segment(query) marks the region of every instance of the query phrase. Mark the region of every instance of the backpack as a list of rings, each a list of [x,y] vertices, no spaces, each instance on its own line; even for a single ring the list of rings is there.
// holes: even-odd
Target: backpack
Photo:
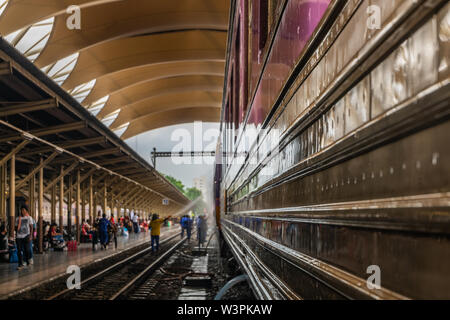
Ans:
[[[16,246],[15,245],[12,247],[10,247],[9,252],[9,262],[12,263],[16,263],[18,262],[18,258]]]

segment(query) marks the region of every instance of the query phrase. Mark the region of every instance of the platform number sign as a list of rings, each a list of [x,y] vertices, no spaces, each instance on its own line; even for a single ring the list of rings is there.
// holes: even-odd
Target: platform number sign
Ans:
[[[163,199],[162,202],[163,205],[169,205],[169,200],[167,199]]]

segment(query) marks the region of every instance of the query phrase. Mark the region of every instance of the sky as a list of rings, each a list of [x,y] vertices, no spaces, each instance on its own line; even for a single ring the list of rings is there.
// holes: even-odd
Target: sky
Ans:
[[[219,130],[219,123],[205,123],[197,122],[171,126],[161,128],[143,133],[135,137],[126,140],[124,141],[141,156],[151,164],[150,154],[154,147],[159,151],[214,151]],[[193,159],[189,158],[157,158],[156,163],[156,168],[160,173],[170,175],[181,181],[186,187],[193,187],[193,179],[197,177],[205,177],[206,184],[210,183],[212,189],[213,179],[213,164],[214,159],[210,157],[202,159],[198,157]],[[180,163],[180,161],[188,161],[191,163]]]

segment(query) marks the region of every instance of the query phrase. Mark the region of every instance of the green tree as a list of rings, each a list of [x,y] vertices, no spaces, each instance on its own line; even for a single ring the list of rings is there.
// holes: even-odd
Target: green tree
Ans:
[[[184,194],[185,194],[185,192],[184,187],[185,187],[181,181],[171,176],[167,175],[164,177],[170,182],[178,189]]]
[[[186,197],[190,199],[192,201],[202,196],[202,192],[201,191],[194,187],[190,188],[188,188],[185,193]]]

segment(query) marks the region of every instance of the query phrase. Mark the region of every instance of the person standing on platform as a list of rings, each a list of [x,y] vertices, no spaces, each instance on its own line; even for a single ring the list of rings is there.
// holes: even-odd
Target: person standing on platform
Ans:
[[[25,262],[29,265],[33,263],[30,259],[30,246],[29,242],[32,241],[33,233],[33,221],[30,216],[28,206],[22,204],[21,211],[21,215],[16,218],[16,227],[17,225],[16,239],[18,259],[18,265],[17,269],[20,270],[24,267],[23,258],[25,258]]]
[[[199,248],[206,240],[207,226],[206,217],[203,215],[201,215],[198,220],[197,231],[198,234]]]
[[[135,214],[132,219],[133,221],[133,228],[135,233],[138,233],[139,231],[139,216],[136,214]]]
[[[99,222],[99,233],[101,246],[102,249],[106,249],[106,248],[108,241],[108,227],[110,227],[110,223],[108,219],[107,220],[106,215],[107,214],[103,213],[102,218]]]
[[[115,249],[117,249],[117,234],[118,228],[114,220],[114,219],[113,215],[110,220],[110,225],[111,225],[110,229],[112,237],[114,241]]]
[[[96,250],[96,246],[98,242],[99,234],[99,218],[95,218],[92,224],[92,226],[90,230],[90,233],[92,237],[92,249],[95,250]]]
[[[159,250],[159,246],[160,230],[161,224],[168,220],[171,216],[168,217],[164,219],[160,219],[158,215],[156,213],[152,215],[152,220],[150,224],[151,230],[151,240],[152,252],[155,252]]]
[[[187,231],[187,216],[185,215],[183,216],[182,217],[180,221],[181,229],[182,232],[181,233],[181,238],[185,237],[184,236],[185,230]]]
[[[193,219],[191,219],[187,214],[186,219],[186,229],[188,242],[190,242],[192,227],[193,223]]]
[[[31,235],[30,236],[29,247],[30,245],[29,252],[30,256],[29,257],[29,264],[32,265],[33,263],[33,242],[35,238],[36,240],[35,234],[37,229],[36,226],[36,222],[29,214],[29,218],[31,219],[32,226],[33,226]]]

